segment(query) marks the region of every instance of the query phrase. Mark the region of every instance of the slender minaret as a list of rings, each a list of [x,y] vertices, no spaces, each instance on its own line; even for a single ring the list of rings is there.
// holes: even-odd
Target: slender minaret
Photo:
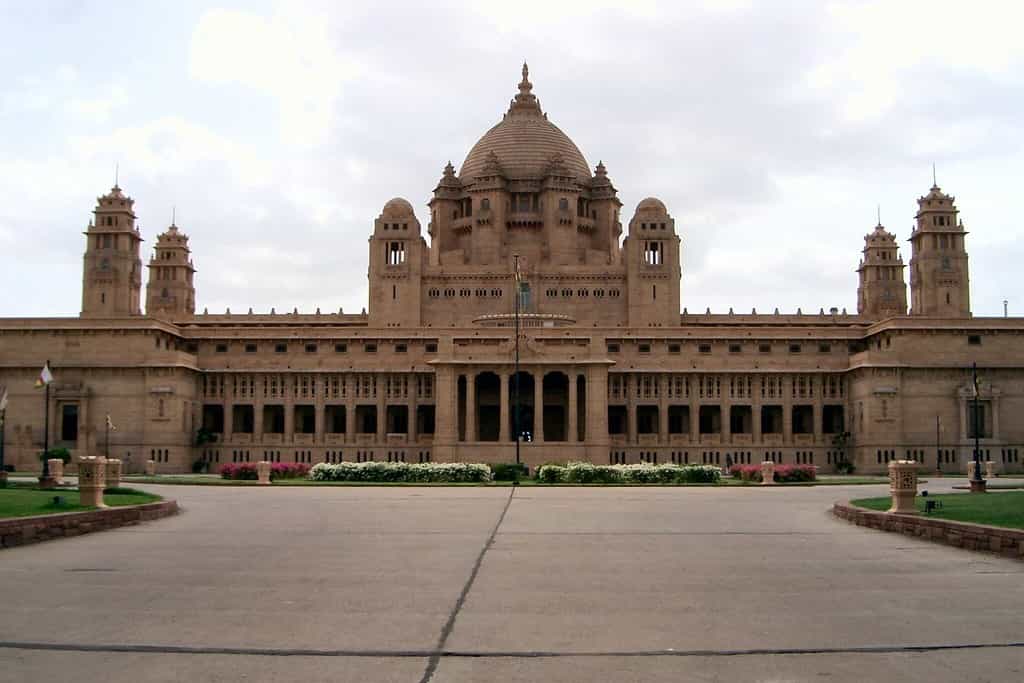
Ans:
[[[968,259],[965,244],[966,232],[955,205],[955,197],[944,193],[934,183],[928,194],[918,199],[919,210],[916,216],[916,224],[910,239],[912,250],[910,266],[911,314],[938,317],[962,318],[971,316]]]
[[[887,232],[882,225],[880,219],[873,231],[865,236],[865,243],[862,259],[857,270],[859,276],[858,299],[858,314],[873,319],[882,319],[892,316],[907,315],[907,297],[904,273],[905,266],[898,252],[898,246],[894,234]]]
[[[123,317],[140,315],[141,279],[142,265],[140,255],[141,236],[135,224],[136,216],[133,211],[134,200],[124,194],[116,182],[110,192],[98,198],[93,220],[89,223],[86,233],[87,241],[83,267],[82,317]]]
[[[153,317],[180,318],[195,314],[195,291],[193,278],[195,271],[190,255],[188,236],[181,232],[172,217],[172,223],[165,232],[158,236],[149,266],[149,280],[147,286],[146,314]]]

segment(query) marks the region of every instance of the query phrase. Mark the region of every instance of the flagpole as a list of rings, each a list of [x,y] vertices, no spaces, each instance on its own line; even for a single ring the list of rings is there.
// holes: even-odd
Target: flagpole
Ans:
[[[3,485],[7,478],[6,476],[5,461],[5,433],[6,411],[6,404],[1,411],[0,409],[0,485]],[[6,398],[6,386],[4,392],[5,390],[4,398]]]
[[[109,439],[111,422],[108,414],[106,418],[105,429],[105,457],[109,460]]]
[[[519,365],[520,361],[519,342],[519,319],[521,290],[520,292],[519,254],[514,254],[514,266],[515,270],[514,283],[515,292],[514,323],[515,338],[514,345],[514,413],[515,441],[515,455],[516,461],[514,485],[519,484],[520,456],[520,376]]]
[[[42,458],[43,462],[42,472],[39,480],[41,487],[48,487],[54,485],[49,468],[48,461],[48,456],[49,416],[49,382],[44,382],[44,445]],[[47,359],[44,365],[44,369],[49,368],[49,362]]]

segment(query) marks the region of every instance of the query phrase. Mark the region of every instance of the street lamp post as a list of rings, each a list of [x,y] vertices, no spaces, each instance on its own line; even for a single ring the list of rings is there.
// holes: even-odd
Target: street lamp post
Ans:
[[[986,492],[986,481],[982,478],[981,471],[980,448],[980,434],[982,427],[979,409],[979,389],[977,373],[977,366],[975,361],[972,366],[973,401],[974,429],[974,471],[973,476],[970,482],[970,489],[972,493],[982,493]]]
[[[519,325],[521,290],[521,279],[519,267],[519,254],[514,254],[514,324],[514,378],[513,383],[514,405],[515,455],[515,470],[513,486],[517,486],[519,482],[520,466],[520,440],[521,436],[520,419],[520,376],[519,365],[520,361],[519,336]]]
[[[942,453],[941,448],[940,425],[940,416],[936,414],[936,441],[937,463],[937,471],[940,475],[942,472]]]

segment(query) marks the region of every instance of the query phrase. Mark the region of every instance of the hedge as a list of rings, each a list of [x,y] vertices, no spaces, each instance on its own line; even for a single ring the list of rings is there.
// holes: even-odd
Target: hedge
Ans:
[[[488,465],[471,463],[434,463],[366,462],[360,463],[342,462],[336,464],[320,463],[313,466],[309,473],[309,479],[316,481],[398,482],[484,483],[494,481],[492,471]]]
[[[774,482],[806,482],[816,480],[816,472],[817,468],[813,465],[805,465],[801,464],[789,465],[776,464],[774,470]],[[733,465],[729,471],[733,477],[747,481],[762,482],[761,465]]]
[[[715,483],[720,480],[721,471],[718,467],[706,465],[684,465],[664,464],[598,465],[582,462],[571,462],[565,465],[551,464],[542,465],[537,471],[537,481],[544,483],[646,483],[669,484],[694,483]]]
[[[222,478],[233,480],[258,480],[257,463],[226,463],[220,467],[218,471]],[[304,478],[308,476],[310,471],[310,465],[303,463],[276,463],[271,463],[271,480],[284,479]]]

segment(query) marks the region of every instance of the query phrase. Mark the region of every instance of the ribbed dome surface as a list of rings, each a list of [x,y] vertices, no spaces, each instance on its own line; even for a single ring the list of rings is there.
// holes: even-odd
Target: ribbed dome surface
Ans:
[[[489,156],[494,153],[506,179],[537,178],[545,176],[552,156],[560,153],[562,162],[569,172],[583,182],[588,182],[591,176],[589,165],[580,151],[570,138],[545,117],[527,79],[528,71],[524,64],[523,79],[519,86],[520,92],[516,96],[503,120],[493,127],[473,146],[462,165],[459,176],[464,183],[482,175]]]

